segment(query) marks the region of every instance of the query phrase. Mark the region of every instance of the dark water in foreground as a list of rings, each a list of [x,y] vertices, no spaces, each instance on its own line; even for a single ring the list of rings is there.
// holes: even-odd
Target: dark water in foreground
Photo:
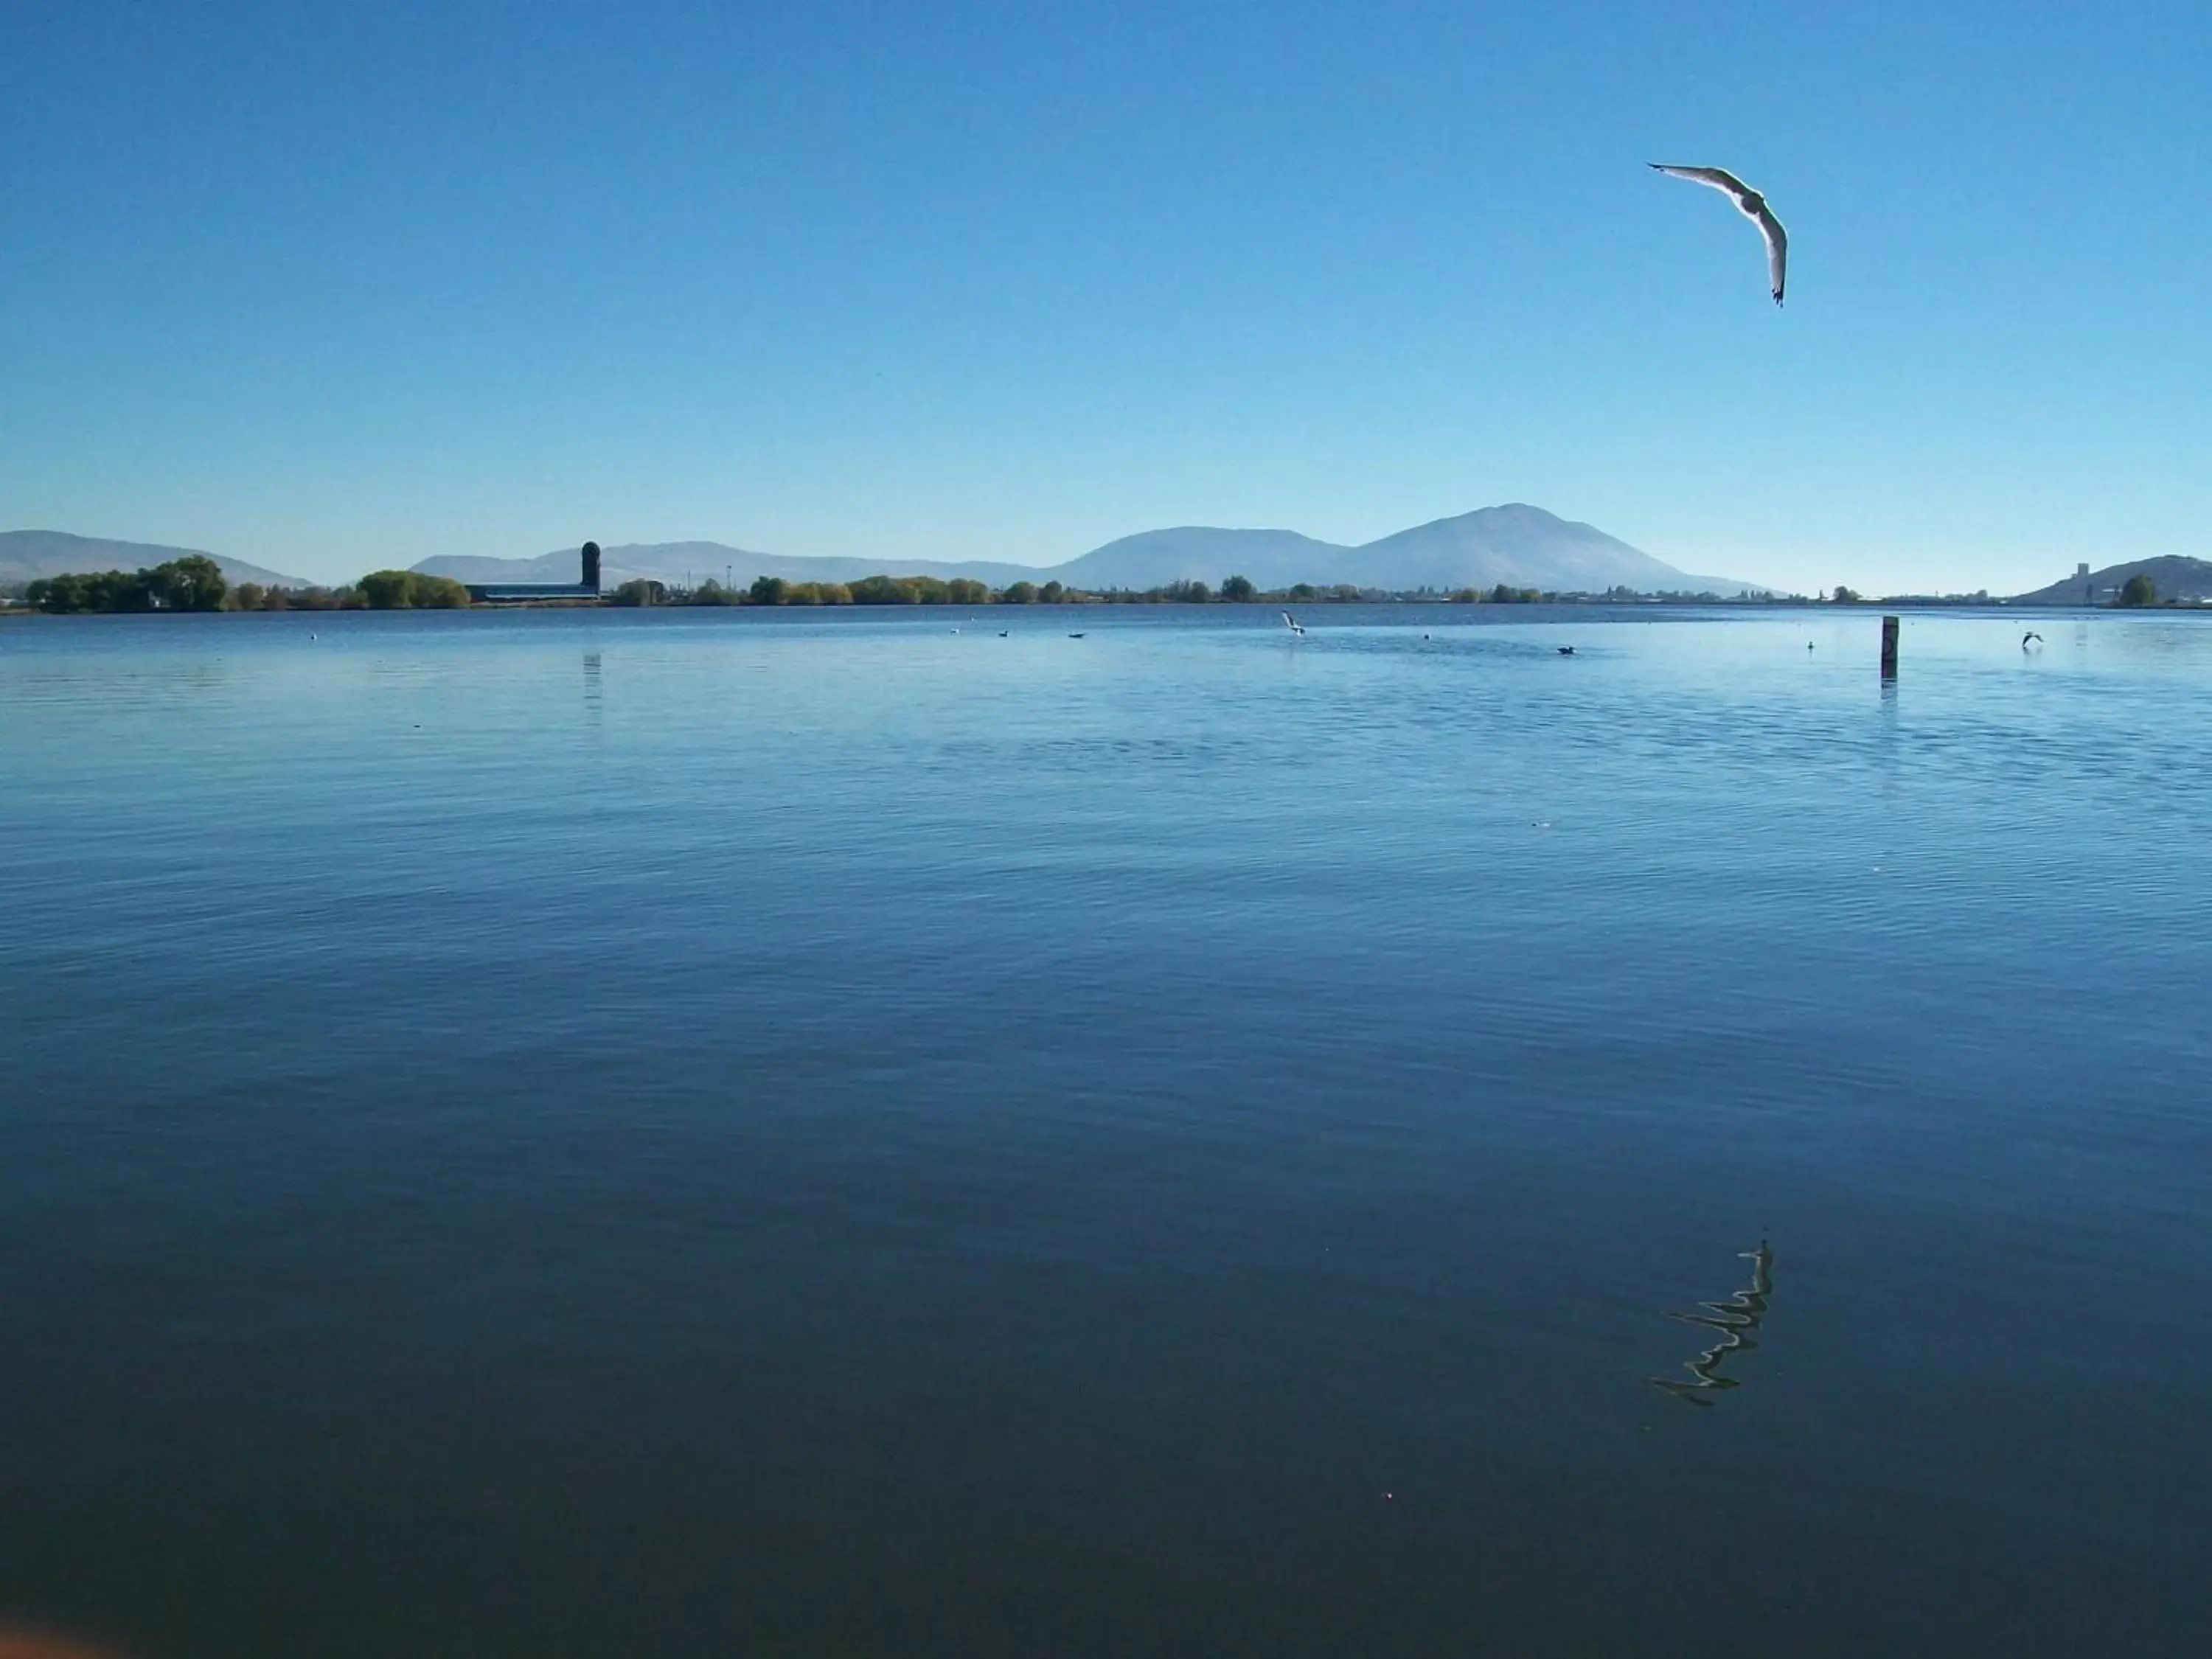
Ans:
[[[1320,612],[1304,647],[1219,613],[719,613],[47,620],[0,625],[0,1610],[119,1636],[149,1659],[659,1655],[2201,1654],[2212,1511],[2212,624],[2191,616],[2044,619],[2045,651],[2023,656],[2017,617],[1910,617],[1901,687],[1877,688],[1872,616],[1526,623],[1526,612]]]

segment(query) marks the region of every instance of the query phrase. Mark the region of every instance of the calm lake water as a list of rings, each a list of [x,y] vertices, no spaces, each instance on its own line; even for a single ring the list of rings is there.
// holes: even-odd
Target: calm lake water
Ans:
[[[1877,684],[1875,615],[1318,609],[1296,646],[1267,611],[696,611],[36,619],[0,623],[0,1613],[95,1631],[154,1659],[874,1656],[2201,1654],[2211,1620],[2212,617],[1910,615],[1899,685]]]

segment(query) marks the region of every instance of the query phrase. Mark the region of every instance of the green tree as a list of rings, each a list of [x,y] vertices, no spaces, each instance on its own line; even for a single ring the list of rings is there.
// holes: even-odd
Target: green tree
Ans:
[[[1046,604],[1057,604],[1062,601],[1066,592],[1064,585],[1056,580],[1049,580],[1039,590],[1040,601]]]
[[[216,561],[203,555],[187,555],[138,574],[154,604],[163,610],[210,611],[222,610],[228,585]]]
[[[610,602],[617,606],[636,607],[657,605],[665,602],[667,590],[663,583],[651,579],[635,578],[620,584],[610,597]]]
[[[1231,574],[1222,582],[1221,597],[1224,601],[1233,603],[1249,603],[1255,598],[1256,592],[1255,585],[1249,579],[1241,574]]]
[[[369,573],[356,583],[369,609],[378,610],[411,608],[413,602],[413,573],[398,569],[386,569]]]
[[[2156,605],[2157,592],[2154,580],[2146,574],[2139,571],[2128,577],[2121,588],[2118,603],[2125,607],[2144,607]]]
[[[1000,603],[1029,605],[1037,602],[1038,592],[1036,585],[1027,580],[1018,580],[1001,592]]]
[[[51,614],[69,614],[76,609],[74,577],[65,576],[34,580],[25,588],[24,603]]]
[[[915,603],[917,597],[910,586],[898,579],[884,574],[877,574],[864,578],[849,585],[852,602],[857,605],[901,605]]]
[[[416,608],[430,609],[467,608],[471,602],[465,586],[453,578],[410,572],[413,578],[410,588],[412,602]]]
[[[1294,585],[1289,591],[1288,597],[1294,601],[1312,602],[1317,596],[1316,588],[1311,583],[1301,582]]]
[[[1834,588],[1832,597],[1834,602],[1839,604],[1852,604],[1859,602],[1861,597],[1858,592],[1845,586],[1838,585]]]
[[[364,608],[366,602],[358,587],[344,586],[335,589],[311,586],[295,590],[281,590],[285,604],[272,608],[313,611]]]
[[[70,573],[34,581],[26,590],[26,602],[50,614],[79,614],[146,611],[156,608],[151,572],[128,573],[112,570],[105,572]]]
[[[730,606],[739,603],[738,595],[709,576],[691,595],[689,604],[703,606]]]
[[[785,604],[787,583],[782,579],[763,574],[756,578],[749,591],[750,603],[757,605],[775,606]]]
[[[225,608],[240,611],[259,611],[264,608],[267,592],[261,585],[251,582],[242,582],[232,589]]]
[[[990,603],[990,590],[985,583],[977,580],[963,578],[951,580],[947,585],[950,602],[957,605],[980,605]]]

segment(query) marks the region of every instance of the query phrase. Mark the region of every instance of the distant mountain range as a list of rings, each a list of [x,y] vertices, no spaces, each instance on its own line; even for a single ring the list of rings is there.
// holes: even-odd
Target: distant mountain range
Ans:
[[[1687,574],[1595,528],[1525,504],[1506,504],[1434,521],[1357,547],[1332,544],[1287,530],[1190,526],[1151,531],[1123,538],[1058,566],[1038,568],[1000,562],[775,556],[704,541],[608,547],[603,564],[607,586],[639,575],[666,580],[724,579],[745,586],[762,574],[793,580],[847,581],[877,574],[970,577],[1001,587],[1016,581],[1054,580],[1081,590],[1146,589],[1188,579],[1217,586],[1230,574],[1243,574],[1264,588],[1346,584],[1393,592],[1507,586],[1597,593],[1618,586],[1637,591],[1763,594],[1773,590],[1739,579]],[[26,530],[0,532],[0,587],[64,574],[149,567],[192,554],[214,558],[229,581],[303,588],[309,580],[202,550]],[[2131,574],[2149,575],[2160,598],[2212,601],[2212,560],[2163,555],[2108,566],[2014,597],[2012,605],[2059,605],[2109,602]],[[579,555],[572,547],[526,560],[446,555],[421,560],[414,569],[473,582],[574,582]]]
[[[1017,580],[1049,580],[1085,590],[1144,589],[1190,579],[1217,586],[1230,574],[1242,574],[1263,588],[1346,584],[1393,592],[1509,586],[1557,592],[1601,592],[1617,586],[1640,592],[1765,592],[1758,583],[1686,573],[1586,524],[1568,521],[1533,505],[1509,504],[1443,519],[1355,547],[1330,544],[1288,530],[1189,526],[1147,532],[1119,539],[1060,565],[1041,568],[994,562],[776,556],[706,542],[605,546],[603,571],[609,584],[635,577],[728,580],[743,586],[763,574],[795,580],[847,582],[875,574],[974,578],[1000,588]],[[444,556],[422,560],[415,569],[471,582],[564,582],[576,580],[578,552],[567,549],[528,560]]]
[[[51,576],[117,569],[131,571],[192,555],[214,558],[228,580],[302,589],[312,585],[304,579],[287,575],[244,562],[192,549],[82,537],[52,531],[27,530],[0,532],[0,585],[10,586]]]
[[[2108,603],[2131,575],[2142,574],[2150,577],[2160,599],[2212,599],[2212,562],[2183,556],[2161,556],[2114,565],[2069,578],[2011,600],[2015,605],[2074,605]]]

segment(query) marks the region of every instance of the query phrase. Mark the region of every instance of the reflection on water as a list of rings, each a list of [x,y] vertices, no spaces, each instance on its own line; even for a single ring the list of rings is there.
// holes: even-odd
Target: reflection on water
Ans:
[[[1753,1264],[1750,1285],[1724,1301],[1700,1303],[1702,1312],[1674,1313],[1670,1316],[1718,1333],[1720,1339],[1684,1365],[1692,1381],[1656,1376],[1646,1379],[1672,1396],[1694,1406],[1711,1407],[1712,1394],[1740,1387],[1740,1379],[1721,1374],[1720,1366],[1730,1354],[1758,1346],[1752,1336],[1764,1320],[1771,1291],[1773,1253],[1764,1239],[1755,1251],[1742,1255]]]

